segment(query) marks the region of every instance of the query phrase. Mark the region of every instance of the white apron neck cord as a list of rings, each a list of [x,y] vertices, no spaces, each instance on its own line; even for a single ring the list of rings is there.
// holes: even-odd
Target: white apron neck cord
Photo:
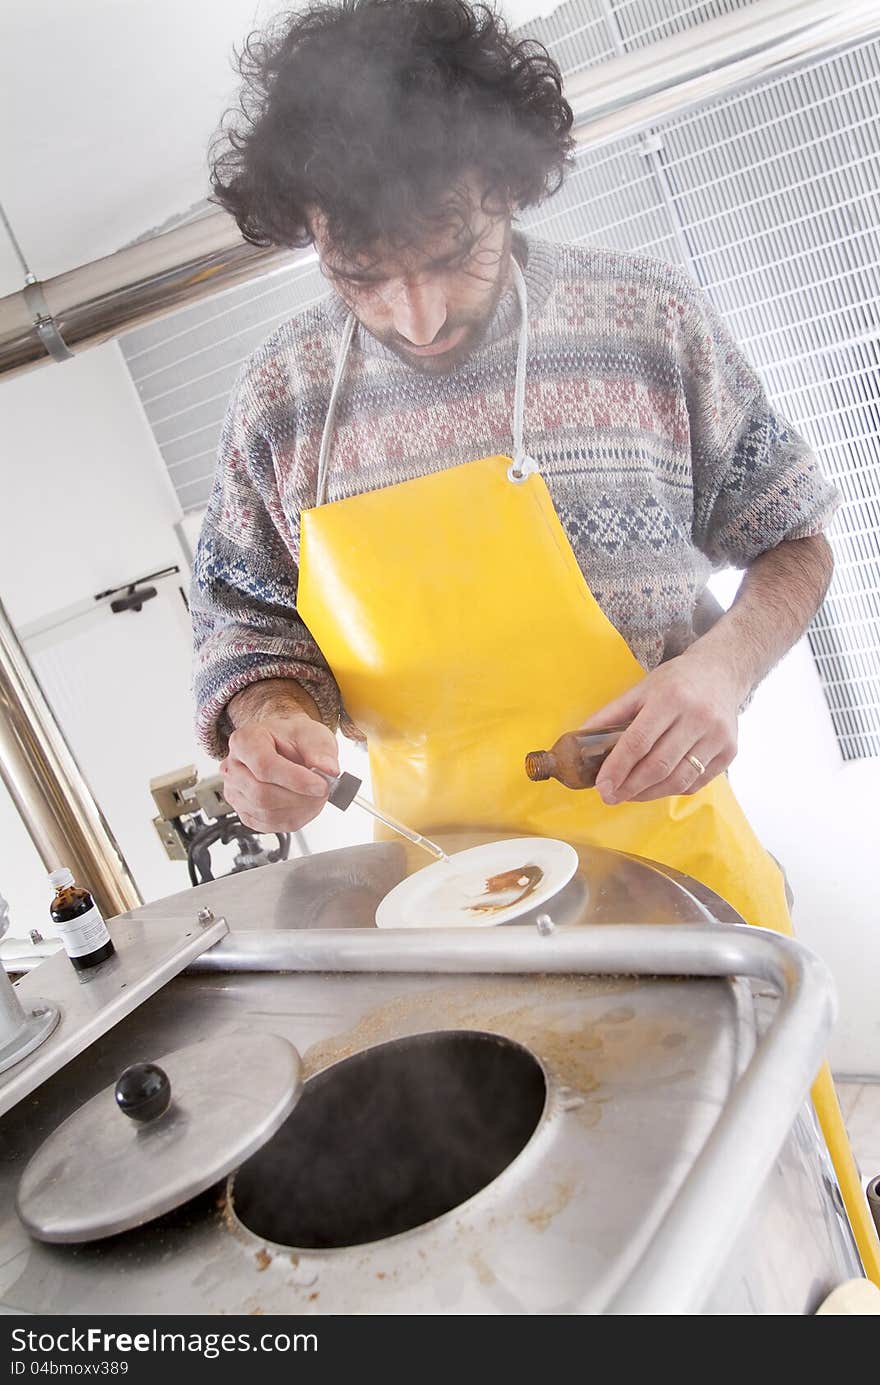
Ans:
[[[518,343],[514,395],[513,430],[513,461],[507,472],[508,480],[519,485],[539,469],[537,463],[524,450],[523,441],[526,368],[528,349],[527,295],[525,282],[516,258],[511,256],[512,275],[520,309],[520,329]],[[337,404],[351,343],[357,323],[356,317],[352,312],[347,319],[336,364],[320,447],[316,488],[316,508],[326,502],[327,477]]]
[[[328,465],[333,433],[335,415],[342,381],[349,351],[356,325],[356,316],[352,312],[347,319],[336,364],[329,402],[322,435],[319,456],[316,489],[316,507],[325,504],[326,495]]]
[[[537,463],[525,452],[523,443],[526,370],[528,347],[527,291],[524,278],[516,259],[512,255],[511,260],[512,275],[520,309],[520,328],[517,352],[514,398],[513,425],[513,461],[507,472],[508,479],[515,484],[520,484],[538,470]]]

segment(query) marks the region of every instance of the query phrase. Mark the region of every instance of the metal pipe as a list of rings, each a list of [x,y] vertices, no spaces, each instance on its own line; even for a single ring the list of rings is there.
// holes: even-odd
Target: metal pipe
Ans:
[[[575,114],[575,136],[580,147],[596,145],[658,123],[691,106],[717,97],[760,77],[775,73],[824,52],[880,32],[880,17],[875,0],[758,0],[746,7],[700,24],[688,31],[590,67],[566,81],[566,95]]]
[[[590,67],[566,81],[566,93],[575,113],[575,137],[580,148],[595,145],[670,117],[674,112],[718,96],[742,84],[826,50],[880,31],[875,0],[757,0],[746,8],[702,24],[687,33]],[[0,376],[52,360],[47,344],[53,340],[78,351],[244,281],[255,279],[280,266],[306,262],[315,252],[257,248],[242,241],[235,223],[220,211],[31,287],[40,290],[46,306],[42,316],[31,309],[24,290],[0,299]]]
[[[698,1314],[725,1264],[819,1069],[834,1017],[833,987],[826,966],[802,944],[766,930],[743,926],[614,926],[560,928],[541,934],[530,929],[383,931],[363,929],[232,933],[190,965],[189,971],[240,971],[583,974],[598,975],[750,976],[772,984],[781,995],[776,1014],[670,1208],[663,1214],[635,1268],[624,1272],[604,1311],[613,1315]]]
[[[723,925],[713,922],[702,924],[649,925],[633,924],[557,926],[549,935],[553,940],[552,952],[542,935],[525,925],[488,929],[252,929],[232,930],[214,947],[194,960],[189,970],[201,972],[311,972],[368,973],[372,972],[501,973],[583,971],[585,961],[600,963],[600,971],[619,969],[626,975],[712,975],[745,974],[774,979],[760,970],[751,972],[760,948],[771,948],[774,957],[788,956],[788,949],[808,953],[801,944],[766,930],[739,925]],[[705,970],[699,965],[705,940],[712,939],[711,956],[704,957]],[[753,936],[759,940],[753,949],[748,940]],[[746,956],[750,966],[739,967]]]
[[[86,782],[36,680],[5,611],[0,602],[0,775],[47,871],[67,864],[78,881],[89,889],[104,917],[109,918],[140,905],[143,901],[119,847]]]
[[[181,307],[310,255],[309,251],[294,252],[278,248],[261,249],[243,241],[233,219],[220,210],[170,232],[159,235],[39,284],[48,316],[36,317],[28,304],[25,290],[0,300],[0,375],[44,363],[50,358],[39,332],[40,323],[51,322],[68,348],[75,350],[98,344],[126,330],[165,315]]]

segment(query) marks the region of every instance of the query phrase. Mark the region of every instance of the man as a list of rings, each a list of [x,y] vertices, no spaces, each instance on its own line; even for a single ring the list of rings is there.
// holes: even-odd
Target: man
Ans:
[[[215,483],[195,564],[193,596],[200,737],[222,761],[228,800],[257,831],[300,829],[322,810],[328,790],[313,768],[337,772],[336,728],[366,731],[380,802],[424,831],[460,823],[602,842],[666,861],[718,888],[754,921],[783,921],[784,905],[722,775],[735,754],[738,712],[758,682],[802,634],[827,589],[832,560],[822,533],[836,502],[805,444],[771,408],[757,379],[709,305],[679,269],[641,256],[545,242],[516,234],[512,218],[556,190],[571,154],[571,116],[556,67],[538,46],[514,42],[498,17],[457,0],[350,0],[310,11],[246,49],[243,112],[214,159],[214,192],[256,244],[315,245],[332,293],[276,332],[245,365],[228,410]],[[592,727],[631,723],[600,773],[597,795],[524,783],[522,755],[582,721]],[[747,569],[736,604],[701,634],[706,578],[722,564]],[[513,474],[475,461],[514,455]]]

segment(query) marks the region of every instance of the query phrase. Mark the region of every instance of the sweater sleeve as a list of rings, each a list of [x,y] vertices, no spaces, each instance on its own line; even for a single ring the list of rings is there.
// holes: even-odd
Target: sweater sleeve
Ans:
[[[247,391],[239,386],[230,403],[220,440],[217,469],[194,560],[190,603],[195,649],[194,686],[197,737],[209,754],[219,758],[226,754],[228,729],[224,714],[230,699],[245,687],[268,678],[291,678],[312,696],[325,723],[335,730],[341,710],[337,684],[317,645],[296,611],[298,572],[291,545],[290,534],[277,489],[270,448],[251,423]]]
[[[688,282],[677,303],[679,351],[687,399],[694,486],[693,540],[715,565],[742,568],[780,542],[822,533],[839,505],[839,494],[823,477],[811,447],[772,405],[758,377],[710,303]]]

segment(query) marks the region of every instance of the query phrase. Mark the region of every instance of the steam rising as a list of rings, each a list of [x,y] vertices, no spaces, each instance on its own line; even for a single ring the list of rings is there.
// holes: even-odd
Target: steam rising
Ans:
[[[234,1209],[241,1220],[256,1235],[289,1247],[311,1249],[366,1244],[422,1225],[460,1205],[498,1176],[529,1141],[543,1110],[547,1091],[541,1067],[528,1051],[507,1039],[478,1032],[456,1031],[421,1035],[377,1046],[340,1063],[309,1080],[298,1105],[279,1132],[237,1172],[233,1188]]]

